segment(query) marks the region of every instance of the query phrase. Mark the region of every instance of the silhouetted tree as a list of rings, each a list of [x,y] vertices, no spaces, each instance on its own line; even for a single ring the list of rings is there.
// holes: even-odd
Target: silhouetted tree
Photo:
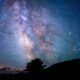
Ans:
[[[34,60],[27,64],[25,71],[31,72],[32,73],[36,73],[41,72],[44,68],[46,66],[44,66],[42,61],[41,60],[37,58],[37,59]]]

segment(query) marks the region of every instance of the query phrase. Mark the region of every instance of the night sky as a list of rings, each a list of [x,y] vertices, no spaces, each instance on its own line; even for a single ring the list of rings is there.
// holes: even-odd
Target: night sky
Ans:
[[[25,66],[25,64],[36,58],[40,58],[47,66],[49,66],[53,64],[69,60],[74,59],[79,59],[80,57],[80,17],[80,4],[79,0],[0,0],[0,67],[4,66],[19,69],[23,69]]]

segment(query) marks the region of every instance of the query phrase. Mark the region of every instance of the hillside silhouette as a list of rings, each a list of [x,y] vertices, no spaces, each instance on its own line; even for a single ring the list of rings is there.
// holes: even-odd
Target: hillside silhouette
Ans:
[[[46,69],[44,69],[44,65],[41,64],[43,63],[40,59],[36,59],[31,62],[27,64],[26,69],[21,72],[22,73],[12,74],[2,74],[4,75],[0,74],[0,80],[2,80],[3,77],[5,80],[8,78],[8,80],[20,80],[18,79],[23,80],[23,79],[26,80],[59,80],[64,79],[65,80],[65,78],[68,79],[71,77],[73,78],[76,77],[76,79],[77,80],[78,77],[79,80],[80,78],[79,79],[80,67],[80,59],[76,59],[68,61],[67,61],[53,65],[50,67]],[[25,74],[25,71],[29,71],[27,72]],[[77,75],[77,77],[75,76]]]
[[[48,68],[44,71],[45,77],[47,76],[52,80],[53,78],[58,80],[62,79],[66,80],[64,79],[69,79],[70,77],[74,78],[76,77],[76,80],[78,77],[80,80],[79,76],[80,70],[80,59],[73,59],[75,60],[71,60],[60,63],[53,65],[52,66]],[[77,77],[75,76],[78,75],[77,76]]]

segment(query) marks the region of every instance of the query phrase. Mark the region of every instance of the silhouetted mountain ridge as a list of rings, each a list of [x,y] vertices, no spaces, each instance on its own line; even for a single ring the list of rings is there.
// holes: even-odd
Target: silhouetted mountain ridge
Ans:
[[[66,76],[66,78],[68,78],[72,76],[73,78],[76,74],[78,76],[80,72],[80,59],[74,59],[72,60],[66,61],[53,65],[52,66],[48,68],[44,71],[45,77],[48,76],[50,78],[54,78],[52,77],[59,78],[63,78],[61,77]]]
[[[23,80],[24,77],[25,79],[24,80],[28,79],[29,80],[54,80],[52,79],[56,80],[54,79],[59,80],[63,78],[65,80],[65,77],[67,79],[68,78],[69,80],[69,76],[70,77],[74,78],[76,74],[78,79],[79,76],[78,76],[80,72],[80,59],[73,59],[75,60],[71,60],[63,62],[53,65],[50,67],[46,69],[42,69],[44,70],[39,73],[35,72],[37,71],[33,72],[31,73],[33,74],[29,73],[24,73],[24,71],[21,75],[21,73],[15,74],[3,75],[5,79],[6,78],[10,78],[8,80],[10,79],[11,80],[15,79],[14,80],[20,79]],[[2,76],[1,74],[0,77]],[[37,68],[37,65],[36,66]],[[15,76],[17,77],[14,77]]]

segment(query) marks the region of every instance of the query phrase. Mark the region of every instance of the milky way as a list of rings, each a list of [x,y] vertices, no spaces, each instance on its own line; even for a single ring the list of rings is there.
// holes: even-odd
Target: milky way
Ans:
[[[2,57],[0,60],[0,64],[3,65],[10,66],[16,68],[22,68],[26,65],[25,64],[36,58],[40,58],[43,62],[49,66],[58,62],[59,62],[72,59],[79,58],[78,56],[77,58],[75,54],[79,54],[78,53],[80,50],[78,46],[80,42],[79,43],[79,38],[77,42],[77,38],[75,36],[74,31],[71,31],[71,26],[70,28],[66,20],[64,22],[64,18],[60,15],[59,15],[56,17],[57,14],[60,14],[60,12],[58,13],[57,11],[59,11],[56,6],[56,13],[55,15],[55,11],[52,11],[50,6],[47,2],[45,3],[49,5],[44,5],[40,3],[36,3],[36,1],[35,0],[30,2],[25,0],[3,0],[1,5],[0,20],[0,57]],[[34,4],[36,5],[33,5]]]

